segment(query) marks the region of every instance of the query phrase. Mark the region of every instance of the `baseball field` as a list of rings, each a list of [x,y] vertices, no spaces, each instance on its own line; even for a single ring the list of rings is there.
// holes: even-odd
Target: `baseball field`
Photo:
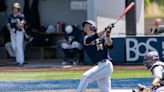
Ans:
[[[19,91],[22,92],[48,92],[75,92],[76,89],[80,80],[80,78],[84,72],[92,67],[93,66],[64,66],[44,67],[32,67],[26,66],[22,67],[8,66],[4,66],[0,67],[0,88],[1,92]],[[111,92],[119,92],[119,88],[120,89],[124,92],[131,92],[131,89],[134,89],[138,83],[144,84],[145,85],[149,85],[149,84],[151,80],[151,75],[150,71],[146,70],[145,70],[143,66],[114,66],[114,71],[112,75],[112,85],[113,91]],[[89,84],[89,86],[87,92],[100,92],[96,83],[96,82]]]

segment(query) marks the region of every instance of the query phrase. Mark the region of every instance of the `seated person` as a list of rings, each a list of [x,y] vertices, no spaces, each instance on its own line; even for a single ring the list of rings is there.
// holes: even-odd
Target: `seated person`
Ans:
[[[78,53],[78,50],[81,49],[82,49],[82,45],[80,43],[81,38],[82,34],[81,36],[81,31],[76,27],[72,25],[67,25],[65,28],[64,40],[62,41],[61,46],[63,50],[64,54],[64,61],[61,63],[64,65],[66,65],[68,61],[67,61],[69,56],[71,56],[73,59],[73,63],[72,61],[73,65],[77,65],[78,61],[78,55],[77,57]]]

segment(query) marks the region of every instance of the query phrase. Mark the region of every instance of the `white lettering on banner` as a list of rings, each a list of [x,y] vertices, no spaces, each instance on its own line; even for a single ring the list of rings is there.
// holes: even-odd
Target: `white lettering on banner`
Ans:
[[[164,58],[164,50],[162,50],[162,58]]]
[[[162,48],[164,51],[164,42],[162,42]]]
[[[162,42],[162,58],[164,58],[164,42]]]
[[[126,41],[126,60],[129,61],[137,61],[138,60],[140,56],[144,56],[145,53],[150,50],[157,50],[149,44],[152,42],[157,42],[157,39],[155,38],[150,38],[146,40],[148,41],[144,42],[138,42],[138,40],[134,38],[127,38]],[[140,52],[140,48],[143,47],[145,48],[145,51],[144,52]],[[131,56],[132,54],[130,53],[133,53],[133,56]],[[133,46],[130,45],[133,44]]]

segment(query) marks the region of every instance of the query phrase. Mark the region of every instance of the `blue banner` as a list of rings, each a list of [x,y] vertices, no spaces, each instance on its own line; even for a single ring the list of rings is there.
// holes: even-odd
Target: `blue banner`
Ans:
[[[162,62],[163,60],[164,62],[164,37],[160,36],[132,36],[130,37],[113,37],[113,40],[114,48],[109,50],[109,53],[112,59],[113,59],[113,63],[116,64],[142,64],[143,62],[143,56],[144,56],[146,52],[153,50],[154,50],[158,51]]]

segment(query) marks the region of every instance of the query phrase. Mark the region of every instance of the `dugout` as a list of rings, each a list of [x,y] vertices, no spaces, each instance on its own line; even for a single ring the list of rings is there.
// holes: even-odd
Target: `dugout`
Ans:
[[[87,19],[91,19],[97,22],[98,30],[101,30],[109,24],[115,21],[118,15],[125,9],[126,5],[132,1],[136,2],[135,3],[135,8],[131,15],[129,15],[129,16],[133,16],[128,20],[134,19],[136,20],[134,24],[132,24],[136,27],[131,27],[131,22],[128,24],[130,28],[128,29],[129,31],[136,33],[132,35],[143,35],[144,33],[144,1],[142,0],[38,0],[38,10],[40,22],[40,26],[45,25],[45,26],[50,25],[58,26],[56,24],[60,22],[64,22],[66,24],[70,24],[77,25],[80,29],[81,27],[81,23]],[[42,57],[44,53],[40,55],[41,54],[37,51],[42,51],[46,53],[49,53],[49,51],[59,52],[55,53],[51,52],[52,57],[55,56],[53,59],[60,58],[64,57],[60,49],[58,49],[58,45],[61,38],[62,40],[63,34],[61,33],[48,34],[41,33],[41,34],[42,35],[37,38],[42,38],[42,36],[46,38],[45,41],[49,36],[51,42],[50,47],[52,44],[54,48],[51,49],[47,51],[44,51],[45,48],[45,43],[47,42],[44,42],[42,48],[36,48],[38,49],[33,51],[37,52],[35,56],[42,58]],[[127,33],[126,19],[130,18],[127,16],[127,18],[125,17],[119,22],[113,30],[112,34],[113,36],[124,35],[124,37]],[[7,9],[3,14],[4,17],[0,17],[0,18],[7,19],[7,15],[9,15],[11,11],[11,7],[14,2],[18,2],[21,4],[22,8],[22,12],[23,12],[24,2],[26,1],[30,1],[29,4],[30,10],[32,10],[31,7],[33,0],[4,0],[6,1]],[[0,21],[1,24],[6,24],[6,20]],[[34,56],[34,53],[31,55]],[[38,35],[40,35],[39,34],[35,34]],[[38,30],[41,31],[43,30]]]

